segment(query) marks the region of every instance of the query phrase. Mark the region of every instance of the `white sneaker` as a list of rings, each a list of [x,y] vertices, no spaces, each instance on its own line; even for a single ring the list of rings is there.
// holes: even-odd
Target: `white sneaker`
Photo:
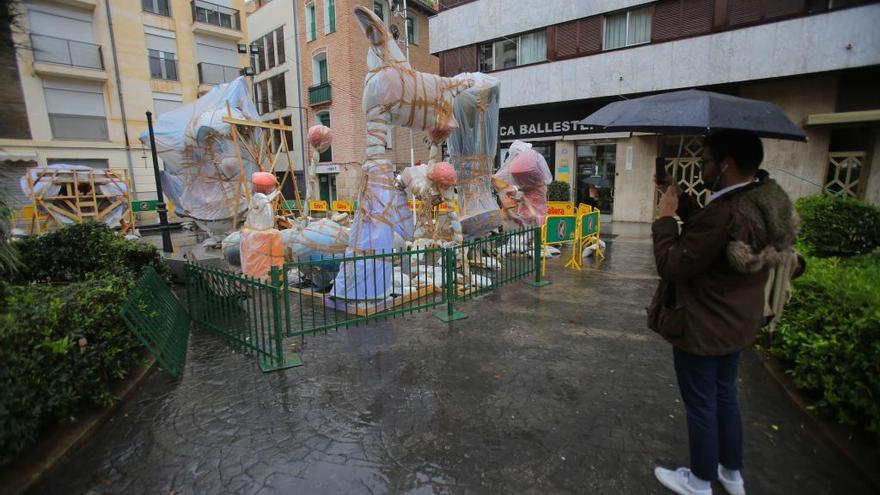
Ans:
[[[735,481],[725,478],[722,473],[721,465],[719,463],[718,468],[718,480],[729,495],[745,495],[744,482],[742,479]]]
[[[656,466],[654,473],[659,482],[665,487],[674,492],[680,495],[712,495],[711,485],[708,489],[701,490],[691,487],[688,482],[689,477],[692,475],[690,469],[686,468],[679,468],[674,471]]]

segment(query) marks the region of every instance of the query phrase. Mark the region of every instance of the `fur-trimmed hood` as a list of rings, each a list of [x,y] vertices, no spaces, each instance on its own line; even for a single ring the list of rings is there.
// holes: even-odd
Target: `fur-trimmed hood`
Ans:
[[[765,171],[760,169],[756,183],[734,194],[730,198],[733,216],[731,228],[732,241],[728,244],[727,253],[730,264],[738,271],[744,273],[755,273],[766,267],[773,267],[781,263],[786,253],[791,251],[798,233],[799,218],[788,195]]]

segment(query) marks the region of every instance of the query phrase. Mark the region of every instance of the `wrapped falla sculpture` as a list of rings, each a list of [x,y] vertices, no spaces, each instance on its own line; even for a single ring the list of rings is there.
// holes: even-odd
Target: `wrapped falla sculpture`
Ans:
[[[552,175],[543,156],[533,150],[531,144],[517,140],[511,144],[507,159],[492,177],[492,182],[502,203],[505,225],[510,228],[534,227],[543,225],[547,210],[547,186],[552,180]]]
[[[251,198],[248,212],[244,225],[240,231],[240,257],[242,272],[246,275],[258,278],[267,278],[271,267],[284,265],[284,247],[281,232],[275,228],[275,214],[273,206],[273,201],[278,194],[274,176],[264,172],[257,172],[252,175],[252,182],[255,192]]]

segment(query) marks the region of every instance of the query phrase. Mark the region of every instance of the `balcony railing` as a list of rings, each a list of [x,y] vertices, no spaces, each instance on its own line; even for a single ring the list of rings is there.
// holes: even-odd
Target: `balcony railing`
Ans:
[[[240,68],[231,66],[227,66],[203,62],[197,64],[200,84],[222,84],[232,81],[240,75]]]
[[[240,14],[237,9],[233,9],[202,0],[193,0],[191,3],[193,21],[204,23],[235,30],[241,30]]]
[[[103,70],[104,68],[101,45],[77,41],[39,34],[30,34],[35,61],[60,64],[76,67]]]
[[[329,102],[331,101],[331,86],[329,82],[316,85],[309,88],[309,104],[314,105]]]

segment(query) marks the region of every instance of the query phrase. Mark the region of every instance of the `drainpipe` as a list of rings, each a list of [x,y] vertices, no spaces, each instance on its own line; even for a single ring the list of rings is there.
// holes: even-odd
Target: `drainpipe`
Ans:
[[[305,207],[308,212],[307,202],[311,197],[311,192],[309,189],[309,182],[306,176],[306,171],[309,166],[307,160],[306,132],[303,123],[303,99],[302,92],[300,59],[301,55],[300,51],[298,27],[297,8],[298,1],[292,2],[293,14],[293,31],[296,59],[296,85],[298,101],[298,105],[297,109],[301,141],[301,165],[305,187],[306,204]]]
[[[105,0],[105,7],[110,37],[111,52],[113,61],[114,72],[116,83],[121,117],[124,135],[127,165],[128,172],[131,191],[131,196],[136,199],[136,192],[135,179],[131,155],[131,146],[129,136],[128,125],[125,111],[121,79],[119,69],[115,38],[110,7],[110,0]]]

